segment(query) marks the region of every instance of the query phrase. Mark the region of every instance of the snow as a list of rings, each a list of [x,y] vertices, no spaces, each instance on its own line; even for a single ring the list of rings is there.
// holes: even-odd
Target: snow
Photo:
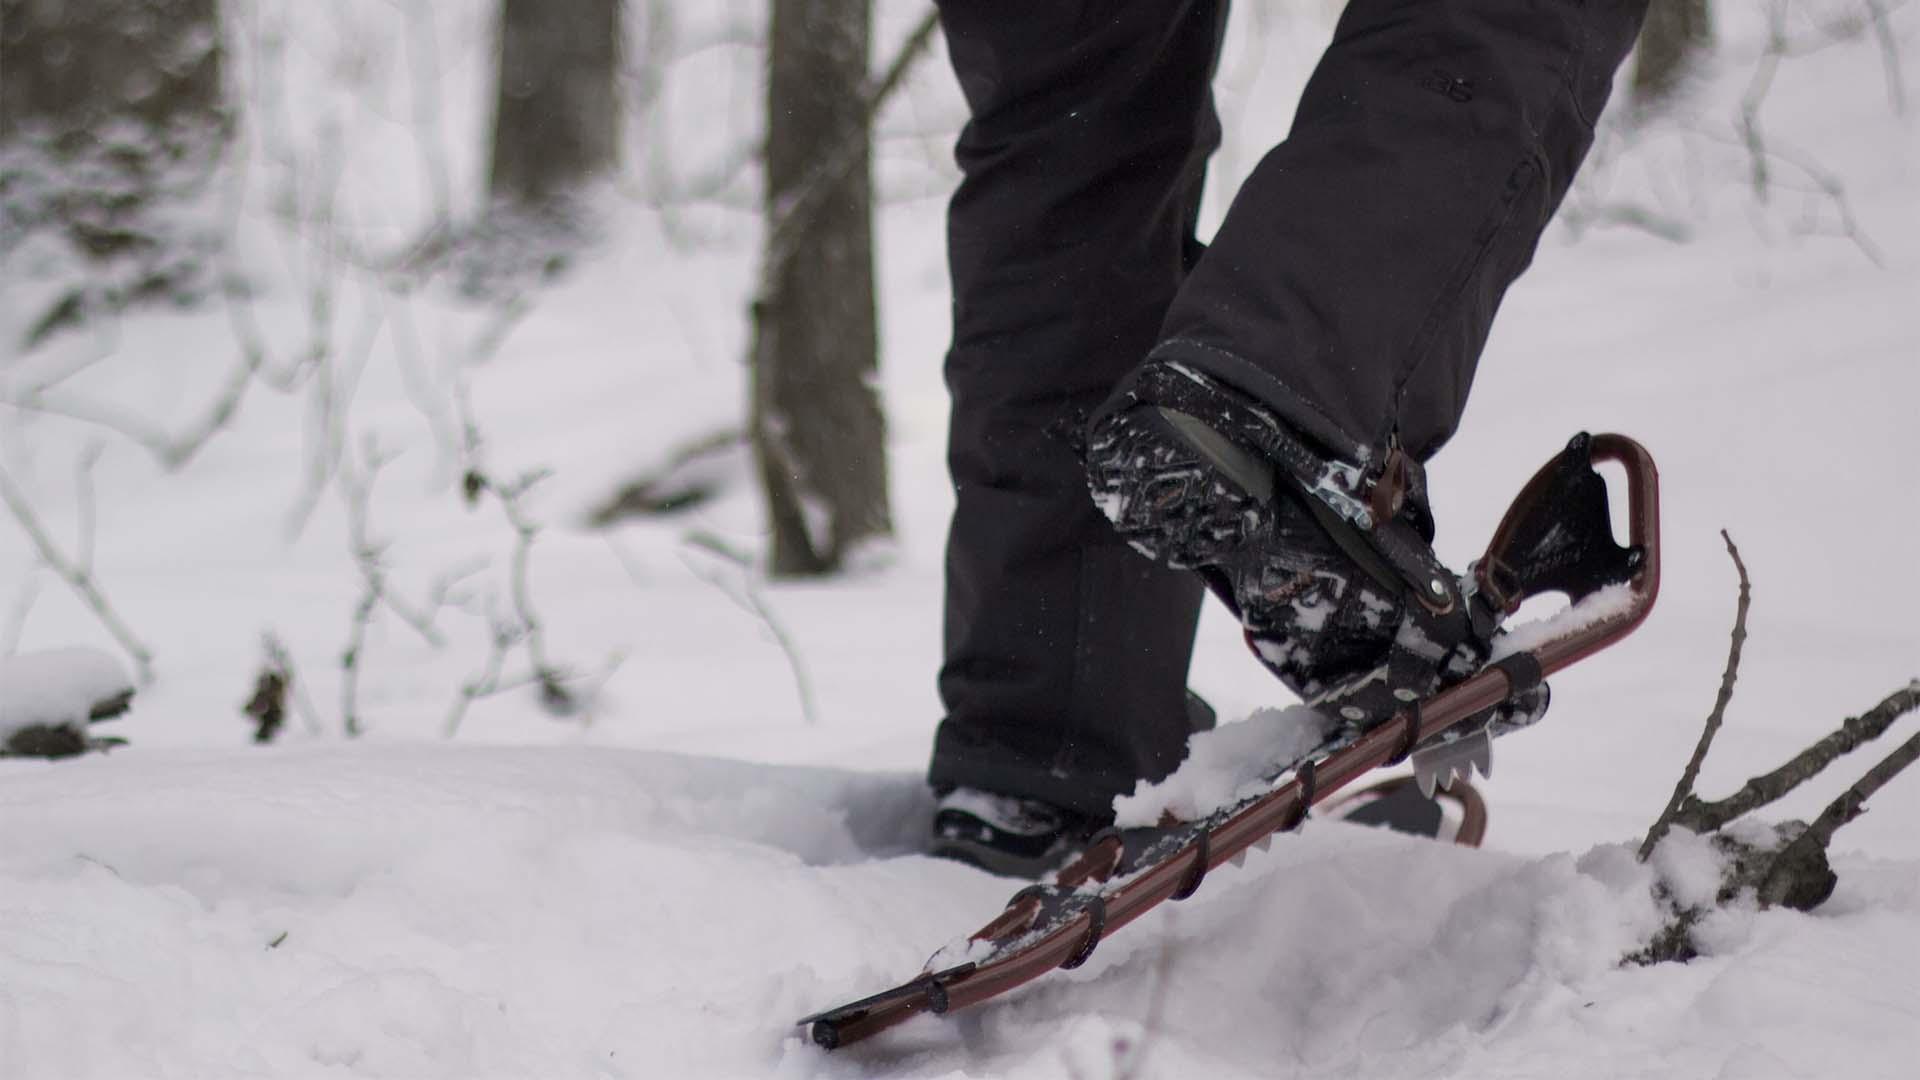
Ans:
[[[1622,583],[1602,587],[1573,603],[1563,607],[1548,617],[1517,622],[1504,627],[1505,633],[1493,642],[1490,659],[1496,660],[1525,651],[1534,650],[1552,640],[1567,637],[1626,612],[1635,605],[1636,595],[1631,585]]]
[[[93,648],[62,648],[0,658],[0,743],[14,732],[27,727],[85,727],[93,706],[134,690],[134,684],[120,659]]]
[[[1656,875],[1667,887],[1675,904],[1683,909],[1712,907],[1716,898],[1727,860],[1707,838],[1677,827],[1664,836],[1649,857],[1649,862]]]
[[[1132,793],[1114,799],[1115,824],[1126,827],[1158,825],[1165,814],[1179,820],[1195,820],[1268,788],[1268,777],[1321,743],[1333,726],[1323,715],[1302,705],[1281,709],[1261,709],[1240,720],[1224,723],[1189,740],[1187,757],[1173,773],[1157,783],[1141,782]]]
[[[236,264],[254,290],[233,310],[147,311],[0,361],[0,399],[38,395],[49,410],[0,409],[0,454],[58,545],[80,560],[156,659],[111,756],[0,763],[0,1077],[1507,1077],[1909,1077],[1920,1054],[1920,777],[1897,779],[1836,839],[1837,894],[1812,915],[1731,907],[1704,922],[1689,965],[1618,966],[1660,919],[1653,882],[1700,896],[1711,854],[1678,833],[1646,867],[1629,850],[1667,799],[1719,685],[1737,584],[1717,530],[1731,530],[1755,583],[1736,698],[1698,787],[1723,795],[1919,674],[1911,564],[1920,390],[1920,145],[1894,110],[1872,35],[1784,61],[1760,117],[1770,143],[1837,176],[1880,264],[1838,235],[1836,206],[1805,173],[1782,161],[1767,201],[1753,197],[1733,116],[1758,57],[1756,12],[1720,5],[1720,71],[1691,110],[1629,148],[1608,134],[1569,210],[1611,200],[1682,218],[1693,238],[1678,246],[1634,229],[1556,226],[1501,310],[1464,428],[1428,472],[1444,558],[1465,567],[1527,477],[1577,429],[1631,433],[1659,459],[1665,499],[1662,598],[1633,638],[1559,676],[1547,721],[1503,740],[1487,850],[1466,852],[1319,820],[1105,941],[1090,962],[989,1005],[828,1055],[800,1039],[794,1018],[894,984],[998,911],[1015,884],[915,853],[932,804],[919,778],[938,705],[946,395],[938,369],[948,325],[941,215],[961,98],[936,54],[881,121],[883,378],[899,540],[889,560],[839,582],[757,586],[805,666],[816,721],[808,723],[782,642],[684,542],[695,531],[747,552],[765,547],[759,499],[743,487],[678,516],[591,533],[579,522],[637,468],[741,418],[745,318],[758,230],[746,181],[710,201],[648,203],[659,174],[691,186],[756,131],[757,56],[734,41],[763,4],[680,5],[631,52],[681,44],[651,118],[629,118],[630,160],[594,250],[521,316],[393,279],[370,258],[407,247],[437,203],[470,214],[483,173],[492,5],[234,4],[235,82],[273,121],[247,120]],[[555,718],[525,685],[474,702],[456,740],[440,736],[448,705],[485,662],[497,612],[510,611],[514,538],[494,505],[461,500],[458,388],[499,478],[549,470],[524,507],[540,525],[525,581],[554,658],[596,690],[576,714]],[[1238,7],[1220,88],[1229,139],[1210,178],[1208,221],[1274,138],[1331,27],[1320,5]],[[368,500],[368,529],[398,597],[422,607],[458,568],[430,640],[382,607],[357,667],[365,738],[343,738],[341,660],[362,587],[338,490],[304,495],[315,448],[336,440],[359,458],[371,438],[387,459]],[[1229,720],[1195,752],[1243,770],[1190,776],[1193,805],[1227,790],[1283,722],[1283,695],[1222,612],[1207,612],[1192,682]],[[116,645],[8,520],[0,520],[0,653]],[[249,323],[276,373],[331,342],[331,378],[287,392],[256,384],[224,430],[177,470],[113,429],[60,413],[137,416],[144,432],[191,433],[226,381]],[[303,701],[277,745],[256,748],[240,710],[260,670],[263,631],[283,642]],[[7,280],[0,293],[0,350],[12,350],[38,286]],[[1807,819],[1867,764],[1863,758],[1772,810]],[[881,38],[896,41],[917,13],[881,5]],[[1920,11],[1889,15],[1908,60]]]
[[[1920,867],[1845,859],[1842,894],[1820,915],[1738,913],[1715,931],[1716,952],[1684,968],[1620,969],[1614,962],[1659,920],[1649,891],[1654,872],[1611,845],[1575,857],[1466,852],[1317,820],[1238,871],[1216,874],[1194,899],[1104,943],[1088,966],[955,1026],[927,1019],[828,1059],[786,1026],[805,1011],[917,969],[932,945],[991,913],[1012,887],[977,872],[910,853],[929,802],[916,776],[765,766],[635,750],[392,746],[181,752],[10,771],[0,789],[0,819],[15,823],[0,861],[0,1074],[11,1076],[531,1076],[1106,1076],[1123,1040],[1145,1056],[1147,1075],[1583,1075],[1738,1075],[1744,1061],[1778,1062],[1760,1075],[1823,1074],[1811,1046],[1843,1039],[1851,1076],[1902,1076],[1915,1046],[1901,987],[1920,956]]]

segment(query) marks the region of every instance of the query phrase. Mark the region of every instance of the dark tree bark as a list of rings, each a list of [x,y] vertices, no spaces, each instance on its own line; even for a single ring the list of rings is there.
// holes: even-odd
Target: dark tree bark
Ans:
[[[1656,106],[1670,97],[1708,48],[1713,38],[1710,0],[1652,0],[1638,43],[1631,85],[1632,102],[1639,108]]]
[[[230,127],[222,83],[222,54],[217,0],[0,0],[0,259],[16,249],[28,235],[55,229],[92,265],[88,280],[57,301],[27,334],[27,346],[94,313],[152,298],[190,303],[206,290],[206,258],[215,239],[160,219],[152,211],[159,205],[196,193],[219,154]],[[111,273],[98,268],[107,259],[120,261]]]
[[[198,128],[223,125],[219,26],[215,0],[0,0],[0,143],[32,137],[66,156],[103,146],[117,122],[131,120],[158,136],[183,136]]]
[[[536,207],[554,202],[609,169],[616,159],[618,113],[616,83],[620,21],[620,0],[502,0],[498,45],[497,99],[490,168],[490,192],[494,198]]]
[[[751,436],[766,493],[773,535],[769,570],[779,577],[835,572],[854,545],[892,532],[887,496],[884,421],[874,382],[877,372],[870,142],[873,105],[867,79],[871,33],[871,0],[773,0],[768,89],[765,202],[768,236],[754,318]]]

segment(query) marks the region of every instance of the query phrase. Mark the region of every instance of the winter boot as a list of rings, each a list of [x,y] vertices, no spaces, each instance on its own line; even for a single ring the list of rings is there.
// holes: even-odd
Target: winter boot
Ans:
[[[1088,819],[1045,803],[961,787],[942,795],[935,813],[930,854],[975,866],[998,875],[1035,880],[1076,854],[1095,826]]]
[[[1096,503],[1133,548],[1167,566],[1194,570],[1238,617],[1256,654],[1293,691],[1309,702],[1324,689],[1383,663],[1408,601],[1405,584],[1372,553],[1344,549],[1322,520],[1335,511],[1304,491],[1276,465],[1270,448],[1276,436],[1301,447],[1271,412],[1245,395],[1179,364],[1155,361],[1143,366],[1094,420],[1088,432],[1088,479]],[[1323,458],[1317,463],[1331,492],[1358,488],[1360,468]],[[1424,516],[1424,500],[1416,492],[1402,512]]]
[[[1090,423],[1087,448],[1089,482],[1095,501],[1133,548],[1165,565],[1193,570],[1237,616],[1256,655],[1297,695],[1361,727],[1371,727],[1403,706],[1471,673],[1486,659],[1492,630],[1465,615],[1469,605],[1456,580],[1433,557],[1423,469],[1395,450],[1382,461],[1344,463],[1288,428],[1268,407],[1214,378],[1173,361],[1149,361],[1132,374]],[[1489,714],[1504,730],[1530,723],[1545,710],[1543,687]]]

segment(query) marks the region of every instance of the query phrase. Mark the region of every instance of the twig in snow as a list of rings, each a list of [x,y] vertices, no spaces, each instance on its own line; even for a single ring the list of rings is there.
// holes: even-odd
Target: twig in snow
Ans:
[[[445,729],[449,735],[457,731],[468,705],[475,699],[508,688],[499,682],[508,651],[523,644],[532,670],[524,681],[539,686],[543,705],[556,714],[570,714],[580,706],[582,697],[569,686],[574,674],[551,660],[547,649],[544,623],[533,601],[530,580],[531,553],[542,527],[526,510],[524,496],[548,474],[537,470],[505,484],[495,480],[484,463],[485,443],[476,420],[466,379],[458,373],[453,382],[453,401],[460,432],[464,499],[472,507],[491,494],[516,537],[509,568],[510,619],[495,616],[492,653],[482,673],[467,683],[449,714]],[[515,298],[483,332],[473,347],[471,364],[483,363],[497,351],[511,327],[528,306],[524,298]]]
[[[290,652],[273,632],[269,631],[262,636],[263,649],[268,663],[273,668],[284,673],[289,697],[304,723],[309,733],[317,735],[322,731],[322,724],[317,710],[307,696]]]
[[[0,496],[38,551],[44,564],[70,586],[101,622],[135,664],[138,681],[144,686],[152,682],[152,654],[120,617],[99,587],[89,562],[70,560],[62,554],[38,519],[25,495],[4,467],[0,464]]]
[[[481,670],[461,685],[443,723],[443,734],[450,738],[457,734],[470,707],[477,700],[524,686],[540,686],[545,693],[547,684],[540,674],[532,671],[515,679],[503,678],[507,657],[524,638],[524,628],[516,619],[496,616],[492,621],[492,637],[488,656]],[[567,690],[576,709],[590,710],[605,684],[625,661],[624,653],[613,654],[592,685],[584,691]],[[583,721],[591,720],[589,711]]]
[[[505,688],[500,681],[507,656],[520,639],[521,629],[513,620],[495,619],[492,623],[489,653],[480,672],[462,685],[443,724],[443,731],[447,738],[457,734],[467,710],[475,700],[498,692]]]
[[[1724,715],[1733,693],[1744,643],[1747,637],[1746,620],[1750,605],[1751,587],[1746,568],[1730,535],[1723,529],[1721,534],[1738,573],[1739,587],[1737,606],[1727,662],[1717,696],[1692,756],[1687,764],[1668,804],[1651,827],[1638,850],[1638,859],[1645,861],[1673,824],[1683,805],[1692,795],[1693,787],[1705,757],[1724,719]]]
[[[510,563],[509,592],[518,629],[512,641],[525,643],[532,669],[531,680],[540,687],[543,703],[554,713],[567,714],[579,704],[578,696],[567,686],[572,674],[551,660],[547,651],[544,624],[533,602],[529,578],[531,552],[542,528],[526,511],[523,500],[527,492],[547,476],[546,471],[534,471],[504,484],[495,480],[484,462],[485,446],[472,405],[470,391],[464,374],[455,374],[452,396],[460,433],[463,464],[463,493],[468,505],[476,505],[484,495],[491,494],[500,505],[503,514],[516,536]],[[514,297],[484,329],[471,348],[469,366],[485,364],[495,355],[510,331],[531,304],[525,297]],[[458,717],[450,718],[449,730],[458,727]],[[496,630],[496,650],[501,636]]]
[[[1815,821],[1776,855],[1758,890],[1758,898],[1763,906],[1785,903],[1801,878],[1801,867],[1812,860],[1824,861],[1824,852],[1835,831],[1865,811],[1866,800],[1896,775],[1920,757],[1920,733],[1916,733],[1874,766],[1858,781],[1829,804]],[[1906,688],[1910,706],[1920,699],[1920,680]]]
[[[1916,681],[1891,694],[1863,714],[1846,719],[1839,729],[1827,735],[1776,769],[1746,781],[1733,796],[1710,803],[1689,795],[1676,815],[1675,823],[1698,832],[1715,831],[1738,817],[1780,799],[1802,783],[1813,778],[1841,756],[1882,735],[1900,716],[1920,708],[1920,681]]]
[[[254,742],[261,744],[271,743],[284,723],[291,680],[285,670],[269,662],[257,674],[253,690],[241,711],[254,725]]]
[[[3,404],[20,410],[64,417],[110,430],[145,448],[162,466],[172,471],[186,465],[231,421],[263,360],[259,354],[244,351],[203,416],[178,434],[170,434],[130,412],[94,403],[61,400],[38,394],[8,399]]]
[[[376,611],[383,606],[420,635],[429,646],[440,649],[446,640],[436,625],[437,614],[447,597],[447,586],[437,583],[426,609],[417,608],[398,596],[390,586],[384,558],[385,546],[373,540],[369,526],[371,490],[380,469],[389,461],[369,439],[363,451],[365,463],[357,466],[349,455],[343,454],[338,466],[338,483],[347,512],[349,548],[361,580],[361,593],[353,608],[347,643],[341,655],[341,706],[344,733],[353,738],[364,732],[358,710],[358,679],[366,635]]]
[[[543,701],[550,710],[560,713],[570,711],[577,702],[567,684],[570,675],[550,660],[546,645],[544,624],[533,603],[529,581],[529,568],[532,549],[541,529],[525,511],[521,501],[526,492],[546,476],[546,472],[534,472],[506,486],[489,485],[517,539],[511,556],[509,591],[515,616],[521,626],[534,678],[540,688]]]
[[[683,558],[692,572],[724,593],[738,605],[760,619],[784,654],[793,676],[804,722],[811,727],[818,723],[809,677],[795,641],[769,605],[760,587],[749,555],[733,548],[717,536],[703,532],[695,532],[684,538],[687,545],[715,556],[737,567],[741,573],[741,586],[733,589],[721,575],[703,569]]]
[[[363,582],[364,590],[373,605],[385,607],[412,629],[431,647],[438,648],[445,646],[445,638],[436,625],[438,610],[446,601],[450,588],[447,579],[438,580],[430,591],[428,606],[419,609],[396,594],[390,585],[384,560],[385,545],[373,539],[370,526],[371,491],[379,470],[392,460],[369,442],[364,451],[366,461],[363,470],[344,456],[341,462],[339,480],[347,512],[349,547]]]

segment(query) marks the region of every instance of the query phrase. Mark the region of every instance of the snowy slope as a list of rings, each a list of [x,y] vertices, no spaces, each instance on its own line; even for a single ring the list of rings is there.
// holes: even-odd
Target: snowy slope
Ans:
[[[738,417],[754,223],[724,199],[657,212],[632,197],[658,180],[656,154],[636,150],[596,250],[515,323],[434,288],[406,291],[322,241],[329,226],[378,253],[415,235],[442,184],[456,213],[475,205],[490,4],[242,6],[240,85],[282,120],[251,129],[239,261],[257,287],[247,310],[282,365],[321,339],[337,351],[335,396],[252,389],[229,426],[184,468],[168,471],[120,431],[50,413],[0,408],[0,459],[66,551],[89,548],[101,586],[156,657],[114,754],[54,766],[0,760],[0,1077],[131,1076],[1231,1076],[1906,1077],[1920,1058],[1920,776],[1896,781],[1839,837],[1841,890],[1816,916],[1731,914],[1711,927],[1709,956],[1683,967],[1616,968],[1653,919],[1645,876],[1613,844],[1637,838],[1668,794],[1720,678],[1735,582],[1716,530],[1731,528],[1756,579],[1744,675],[1702,789],[1720,794],[1920,673],[1913,562],[1920,383],[1920,101],[1896,116],[1872,38],[1835,45],[1783,64],[1761,116],[1773,144],[1837,177],[1880,262],[1834,232],[1837,205],[1786,163],[1767,202],[1752,195],[1731,117],[1758,58],[1759,28],[1743,5],[1723,5],[1721,70],[1691,107],[1628,146],[1606,143],[1574,205],[1633,203],[1687,224],[1684,245],[1621,227],[1556,228],[1501,313],[1462,433],[1433,468],[1443,555],[1464,563],[1531,470],[1578,428],[1633,433],[1658,456],[1666,490],[1667,583],[1651,622],[1616,650],[1558,680],[1551,719],[1498,747],[1489,851],[1466,853],[1320,824],[1105,943],[1090,964],[951,1022],[923,1021],[842,1055],[823,1056],[788,1026],[801,1013],[893,983],[998,908],[1008,884],[912,854],[928,803],[916,778],[935,717],[945,420],[938,361],[947,328],[940,213],[958,97],[936,56],[889,115],[881,158],[884,363],[899,544],[890,564],[841,583],[756,587],[799,653],[815,720],[804,717],[789,658],[753,611],[741,570],[683,541],[695,529],[752,551],[762,528],[746,488],[678,519],[590,533],[578,521],[638,465]],[[147,313],[0,363],[0,395],[124,409],[167,433],[191,430],[237,354],[230,313]],[[474,702],[452,741],[441,737],[452,702],[485,661],[489,612],[509,602],[512,537],[495,508],[460,501],[451,391],[463,383],[496,473],[551,469],[528,503],[541,523],[529,580],[555,655],[597,689],[581,714],[555,719],[526,688]],[[395,587],[417,603],[457,567],[463,604],[438,612],[436,646],[384,610],[371,622],[355,700],[369,734],[343,741],[341,653],[360,593],[340,497],[302,497],[311,451],[337,421],[345,445],[390,453],[367,507]],[[675,175],[697,176],[753,130],[754,57],[726,39],[759,4],[677,5],[685,45],[649,137],[672,142]],[[1329,24],[1322,13],[1245,4],[1220,76],[1229,141],[1214,171],[1218,197],[1278,134]],[[97,617],[42,570],[21,531],[0,520],[0,648],[115,647]],[[1216,611],[1207,615],[1193,682],[1231,718],[1287,703]],[[241,715],[268,630],[284,641],[317,720],[258,750]],[[0,342],[27,314],[32,284],[0,286]],[[1838,789],[1838,777],[1779,808],[1805,817]],[[1911,58],[1917,13],[1899,9],[1894,34]],[[888,41],[912,20],[906,8],[883,12]],[[1666,856],[1697,876],[1699,853]]]
[[[1090,964],[951,1024],[927,1019],[831,1058],[795,1039],[791,1019],[827,1001],[911,973],[936,944],[992,912],[1011,887],[971,870],[908,853],[928,804],[914,776],[759,766],[630,750],[392,747],[299,750],[268,756],[181,751],[7,773],[0,808],[9,829],[0,875],[0,1076],[704,1077],[773,1075],[1160,1076],[1824,1076],[1841,1053],[1850,1077],[1907,1077],[1916,1049],[1909,975],[1920,962],[1920,862],[1845,861],[1842,891],[1819,916],[1732,914],[1710,929],[1714,955],[1683,968],[1617,969],[1614,962],[1654,924],[1646,874],[1622,848],[1536,858],[1444,848],[1341,825],[1318,825],[1210,881],[1199,896],[1105,942]]]

